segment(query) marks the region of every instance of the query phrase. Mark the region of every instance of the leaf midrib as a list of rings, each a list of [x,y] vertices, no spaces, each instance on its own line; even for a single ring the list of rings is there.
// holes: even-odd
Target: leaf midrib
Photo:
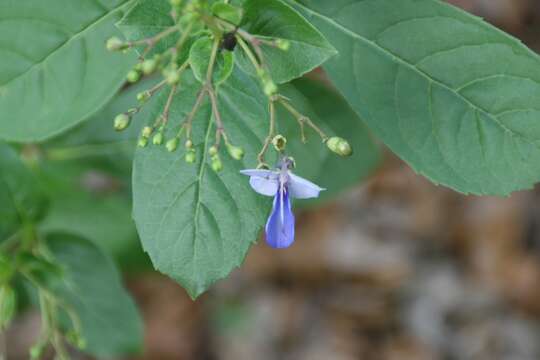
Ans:
[[[0,86],[5,87],[9,86],[12,82],[24,76],[35,68],[45,63],[48,59],[70,43],[77,38],[81,36],[98,24],[110,15],[122,8],[127,6],[137,0],[128,0],[121,4],[116,7],[105,13],[94,21],[89,24],[60,44],[44,57],[36,62],[31,66],[23,72],[10,79],[5,83],[0,85]]]
[[[333,19],[326,16],[303,5],[297,2],[294,4],[307,13],[323,20],[349,36],[363,42],[380,51],[385,55],[404,66],[414,71],[432,83],[436,84],[446,89],[456,96],[461,99],[473,109],[477,111],[481,112],[494,121],[500,128],[516,137],[524,139],[524,141],[534,144],[531,140],[527,138],[523,135],[513,131],[500,122],[498,118],[493,114],[474,103],[452,88],[444,83],[434,78],[414,65],[398,55],[374,41],[362,36]]]

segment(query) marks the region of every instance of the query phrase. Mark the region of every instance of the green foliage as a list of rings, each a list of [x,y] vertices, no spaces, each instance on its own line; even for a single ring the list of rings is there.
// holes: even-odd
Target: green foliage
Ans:
[[[325,39],[323,35],[292,8],[280,0],[247,0],[244,4],[244,15],[241,27],[250,33],[264,39],[276,38],[288,40],[291,46],[286,52],[276,47],[266,46],[261,49],[273,79],[277,83],[284,83],[299,77],[320,65],[337,53],[334,47]],[[237,50],[239,62],[244,69],[253,72],[253,67],[241,52]]]
[[[109,1],[104,5],[92,0],[54,0],[42,1],[20,0],[7,0],[0,3],[0,12],[2,19],[0,26],[0,55],[2,59],[0,69],[0,138],[15,141],[40,141],[62,132],[92,115],[108,101],[123,83],[127,71],[134,61],[134,56],[124,56],[108,52],[104,45],[107,38],[118,33],[113,24],[132,1],[119,0]]]
[[[38,184],[29,170],[22,162],[16,152],[6,144],[0,142],[0,241],[16,233],[22,226],[39,219],[42,217],[46,207],[46,201]]]
[[[189,62],[194,75],[197,80],[203,83],[206,81],[207,70],[209,66],[214,42],[210,37],[202,37],[192,44],[189,54]],[[219,51],[216,56],[216,61],[213,73],[213,82],[216,86],[226,81],[233,71],[234,63],[234,57],[232,52],[226,51]]]
[[[297,6],[324,34],[341,54],[324,65],[333,82],[375,133],[394,151],[416,170],[436,183],[440,183],[464,193],[505,195],[517,190],[529,188],[540,179],[539,117],[538,102],[540,95],[540,62],[538,57],[517,40],[476,18],[442,2],[430,0],[329,1],[313,0]]]
[[[226,153],[224,148],[220,149],[224,170],[218,174],[210,168],[207,156],[209,147],[213,145],[211,113],[208,101],[204,103],[193,123],[194,148],[197,158],[193,165],[184,161],[187,150],[182,148],[172,153],[161,147],[152,146],[137,151],[134,163],[134,216],[144,248],[149,254],[155,267],[180,282],[194,299],[214,282],[226,276],[235,267],[240,265],[249,247],[255,240],[264,221],[270,202],[249,190],[246,179],[238,171],[255,163],[254,157],[265,135],[265,124],[261,119],[267,118],[263,96],[256,82],[236,70],[221,87],[219,93],[222,116],[230,120],[226,126],[231,139],[244,145],[247,154],[243,161],[232,160]],[[176,97],[171,108],[171,129],[166,138],[172,138],[183,114],[190,111],[200,84],[189,75],[183,81],[183,96]],[[137,120],[152,120],[161,109],[167,95],[165,90],[161,95],[161,103],[157,103]]]
[[[58,233],[47,236],[47,245],[55,260],[64,269],[64,281],[54,290],[54,294],[66,308],[73,311],[80,321],[81,329],[81,334],[86,343],[85,350],[90,353],[99,357],[109,357],[138,352],[142,342],[142,323],[134,303],[122,286],[120,277],[111,260],[92,243],[76,236]]]

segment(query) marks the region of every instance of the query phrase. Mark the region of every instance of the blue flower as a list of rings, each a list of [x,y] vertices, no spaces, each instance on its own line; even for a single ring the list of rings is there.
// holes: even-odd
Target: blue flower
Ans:
[[[326,190],[309,181],[293,174],[290,170],[293,162],[290,158],[285,157],[279,162],[276,170],[250,169],[241,171],[241,173],[250,177],[250,186],[258,193],[267,196],[274,196],[273,207],[272,211],[267,221],[265,229],[267,243],[274,248],[288,248],[294,241],[294,236],[295,230],[294,226],[295,220],[292,210],[291,201],[292,198],[305,199],[318,197],[320,192]]]

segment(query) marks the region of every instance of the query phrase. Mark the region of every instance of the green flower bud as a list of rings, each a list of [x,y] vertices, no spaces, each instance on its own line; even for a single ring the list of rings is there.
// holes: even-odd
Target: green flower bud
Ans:
[[[16,309],[16,296],[15,292],[9,285],[4,285],[0,287],[0,330],[4,329],[8,326],[12,319],[15,313]]]
[[[210,156],[214,156],[217,155],[218,152],[218,148],[215,145],[211,146],[208,150],[208,152]]]
[[[287,140],[284,136],[280,135],[277,135],[273,138],[272,143],[273,145],[276,150],[281,152],[281,151],[285,150],[287,142]]]
[[[186,162],[191,164],[195,162],[196,160],[196,152],[192,149],[188,151],[187,151],[185,155],[185,160]]]
[[[151,97],[151,93],[149,91],[145,91],[137,94],[137,99],[140,103],[144,103]]]
[[[290,43],[288,40],[284,39],[277,39],[276,41],[275,39],[275,44],[279,49],[284,51],[288,51],[290,47]]]
[[[330,137],[326,142],[327,147],[332,151],[337,154],[341,156],[348,156],[352,155],[353,151],[352,148],[348,142],[344,139],[340,137]]]
[[[244,156],[244,151],[241,147],[235,146],[231,144],[226,144],[226,147],[229,154],[233,159],[237,160],[241,160]]]
[[[144,60],[141,66],[141,71],[142,69],[143,74],[148,75],[152,74],[156,69],[158,64],[158,63],[155,59]]]
[[[152,141],[154,145],[162,145],[164,138],[163,133],[160,131],[156,133],[153,138]]]
[[[189,140],[186,140],[185,144],[185,148],[188,149],[192,149],[193,147],[193,143],[191,139],[187,139]]]
[[[265,79],[263,83],[263,91],[265,94],[266,95],[270,97],[276,94],[278,90],[277,85],[270,79]]]
[[[167,82],[167,84],[171,85],[175,85],[179,83],[180,81],[180,75],[176,69],[174,69],[168,68],[163,71],[163,75],[165,78]]]
[[[112,51],[118,51],[122,50],[127,49],[128,45],[129,44],[124,43],[120,38],[116,37],[112,37],[107,40],[106,45],[107,50]]]
[[[148,143],[148,138],[144,137],[140,137],[138,141],[138,144],[137,145],[142,148],[146,147]]]
[[[216,154],[211,157],[211,167],[215,172],[219,172],[223,170],[223,165],[220,158],[218,154]]]
[[[133,68],[133,70],[135,70],[139,72],[143,71],[142,70],[142,62],[138,62]]]
[[[148,126],[146,126],[142,129],[141,134],[141,136],[144,138],[148,139],[151,135],[153,132],[153,131],[152,127]]]
[[[177,147],[178,147],[179,139],[175,137],[167,141],[166,146],[166,147],[169,152],[173,152],[176,151]]]
[[[131,120],[130,116],[125,113],[122,113],[117,115],[114,119],[114,129],[117,131],[121,131],[126,129],[129,125]]]
[[[141,76],[141,74],[136,70],[133,70],[129,71],[126,77],[127,81],[131,83],[134,83],[140,80]]]

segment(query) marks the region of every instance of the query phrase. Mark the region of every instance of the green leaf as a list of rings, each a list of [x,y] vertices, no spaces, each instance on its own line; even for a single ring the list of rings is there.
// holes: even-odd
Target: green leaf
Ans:
[[[185,150],[180,148],[171,154],[162,146],[150,146],[136,151],[133,176],[134,206],[133,213],[144,249],[148,252],[155,268],[173,278],[185,287],[192,298],[197,297],[216,281],[228,275],[232,269],[241,264],[250,245],[255,242],[269,210],[270,200],[251,191],[246,177],[240,174],[239,170],[256,165],[255,156],[260,149],[267,130],[267,100],[255,81],[236,69],[230,78],[219,89],[220,111],[225,123],[225,127],[231,141],[244,147],[246,155],[242,161],[231,160],[223,146],[219,151],[225,169],[218,174],[210,168],[207,153],[215,138],[209,102],[205,101],[193,123],[193,139],[197,155],[196,164],[189,164],[184,161]],[[201,86],[187,71],[183,80],[182,94],[175,97],[171,107],[170,122],[165,138],[175,136],[179,123],[193,107],[196,94]],[[152,121],[162,109],[168,92],[164,89],[160,95],[161,101],[142,115],[138,121]]]
[[[277,83],[285,83],[299,77],[317,67],[336,54],[335,50],[319,31],[308,22],[295,10],[280,0],[247,0],[244,4],[244,13],[242,28],[252,34],[265,39],[284,39],[290,41],[290,48],[286,51],[267,45],[262,45],[262,52],[273,79]],[[238,60],[244,69],[254,73],[253,67],[243,54],[242,50],[239,45],[236,52]]]
[[[214,15],[235,25],[239,25],[242,20],[242,9],[238,7],[234,6],[230,4],[219,2],[217,2],[212,5],[211,10]]]
[[[10,147],[0,141],[0,242],[7,237],[14,234],[21,225],[33,222],[41,218],[45,212],[46,205],[46,201],[38,184],[30,170],[22,163],[17,153]]]
[[[169,1],[165,0],[145,0],[143,1],[138,1],[136,5],[128,11],[125,15],[116,25],[124,34],[129,41],[134,41],[152,37],[175,25],[171,15],[171,7]],[[179,33],[173,33],[160,40],[153,49],[149,52],[147,57],[156,54],[161,53],[174,45],[179,37]],[[145,47],[139,47],[138,50],[140,51]]]
[[[106,39],[118,33],[113,24],[132,1],[118,0],[102,3],[91,0],[54,0],[46,1],[18,0],[0,1],[0,54],[3,64],[0,70],[0,108],[5,115],[0,120],[0,137],[8,140],[24,142],[39,141],[62,132],[92,115],[108,101],[122,84],[126,73],[134,62],[134,57],[108,52],[105,48]]]
[[[540,107],[540,58],[517,40],[477,18],[442,2],[431,0],[400,0],[336,1],[310,0],[306,6],[296,5],[325,35],[341,54],[327,63],[325,68],[334,83],[374,132],[395,152],[416,170],[436,183],[440,183],[464,193],[505,195],[517,190],[529,188],[540,179]]]
[[[121,279],[112,261],[90,242],[77,236],[58,233],[47,236],[48,249],[52,252],[55,261],[64,268],[64,282],[55,290],[54,295],[75,312],[80,321],[82,328],[82,335],[87,344],[86,351],[100,358],[123,355],[140,351],[142,342],[142,323],[135,304],[121,284]]]
[[[206,82],[206,76],[210,61],[213,45],[213,40],[208,37],[202,37],[193,43],[189,55],[189,60],[191,68],[196,79],[202,83]],[[232,52],[226,51],[219,51],[216,58],[216,62],[213,71],[213,83],[217,86],[224,82],[231,75],[234,65],[234,57]]]
[[[319,198],[306,201],[296,201],[294,206],[301,206],[320,203],[327,201],[346,189],[359,183],[369,175],[378,164],[380,159],[380,153],[366,127],[342,97],[321,82],[308,79],[298,79],[291,84],[283,87],[282,92],[301,113],[307,116],[329,136],[336,135],[347,139],[354,149],[353,155],[345,158],[338,156],[327,149],[316,132],[305,126],[305,133],[308,141],[305,145],[299,140],[301,136],[300,127],[294,118],[279,105],[277,114],[279,131],[289,139],[287,150],[295,159],[297,166],[295,173],[327,189],[321,193]]]

